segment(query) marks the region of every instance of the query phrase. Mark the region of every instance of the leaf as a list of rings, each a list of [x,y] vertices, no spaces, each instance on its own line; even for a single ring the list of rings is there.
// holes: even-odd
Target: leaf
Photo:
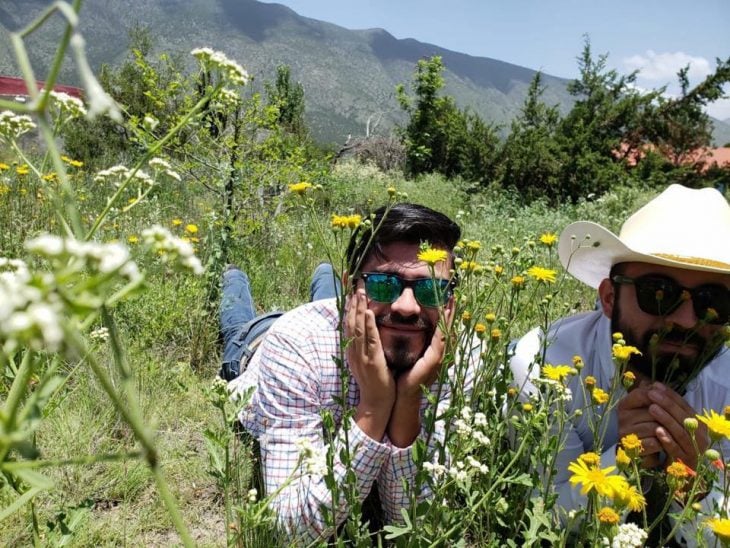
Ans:
[[[49,478],[34,470],[25,468],[19,468],[13,472],[15,476],[27,483],[31,487],[39,489],[50,489],[55,483]]]
[[[397,538],[412,531],[412,524],[406,508],[401,508],[401,514],[405,523],[405,526],[392,525],[388,525],[383,528],[387,533],[385,537],[388,540]]]
[[[4,509],[0,513],[0,521],[2,521],[20,509],[43,489],[35,487],[29,490],[19,497],[9,506]]]

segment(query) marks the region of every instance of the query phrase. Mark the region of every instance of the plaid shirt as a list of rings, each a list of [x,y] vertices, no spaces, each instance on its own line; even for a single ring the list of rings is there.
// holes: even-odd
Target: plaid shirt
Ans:
[[[345,485],[346,467],[339,458],[348,438],[351,458],[351,468],[355,475],[359,500],[363,502],[376,480],[386,522],[401,521],[400,509],[409,507],[409,497],[402,480],[412,483],[416,470],[410,447],[400,448],[393,446],[386,437],[378,442],[364,434],[351,418],[346,433],[342,426],[343,409],[336,401],[342,397],[340,370],[333,358],[339,355],[338,313],[334,298],[306,304],[284,315],[273,324],[245,372],[231,383],[231,390],[240,393],[251,387],[255,387],[251,400],[239,416],[243,425],[259,440],[266,492],[271,493],[285,485],[272,502],[281,524],[290,535],[305,542],[329,537],[334,531],[326,526],[322,507],[333,507],[332,495],[320,471],[308,469],[306,463],[301,464],[302,440],[306,440],[320,456],[326,452],[322,411],[328,411],[333,416],[337,431],[334,440],[334,476],[338,485]],[[354,408],[360,400],[359,389],[354,379],[348,374],[349,382],[346,392],[347,405]],[[335,510],[335,520],[338,525],[345,520],[349,512],[346,502],[341,496]],[[440,392],[439,409],[449,405],[451,390],[447,384]],[[443,439],[443,424],[438,424],[430,442],[432,448]],[[422,398],[421,417],[427,404],[426,399]],[[421,499],[429,495],[425,487],[419,495]],[[435,383],[430,390],[435,394],[438,387]]]

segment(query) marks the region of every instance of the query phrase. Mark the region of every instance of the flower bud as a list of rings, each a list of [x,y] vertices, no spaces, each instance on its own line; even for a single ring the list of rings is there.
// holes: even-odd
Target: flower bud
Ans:
[[[691,434],[695,432],[697,430],[698,426],[698,421],[696,418],[692,417],[688,417],[684,419],[683,423],[686,430]]]
[[[631,388],[635,382],[636,378],[634,373],[630,371],[626,371],[623,375],[622,378],[622,382],[625,389],[627,390]]]
[[[707,449],[704,453],[704,457],[708,460],[712,462],[716,461],[720,458],[720,454],[716,449],[710,448],[711,449]]]

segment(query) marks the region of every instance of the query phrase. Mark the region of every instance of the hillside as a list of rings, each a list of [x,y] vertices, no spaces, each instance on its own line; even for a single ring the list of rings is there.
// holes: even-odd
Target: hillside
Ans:
[[[332,24],[300,16],[285,6],[248,0],[130,0],[123,2],[108,0],[87,0],[82,7],[82,32],[86,38],[92,67],[98,68],[102,63],[118,64],[125,57],[128,41],[127,30],[137,24],[146,25],[155,36],[157,50],[186,54],[195,47],[210,46],[238,60],[256,79],[255,87],[273,77],[276,65],[285,64],[291,66],[293,78],[304,84],[308,121],[316,139],[328,142],[341,142],[350,134],[363,134],[368,118],[380,120],[379,131],[386,131],[404,118],[395,99],[394,88],[399,83],[410,82],[415,63],[423,57],[442,55],[446,69],[446,93],[454,97],[460,106],[471,108],[488,120],[504,126],[518,113],[535,71],[498,60],[467,55],[411,39],[397,39],[383,29],[351,30]],[[0,74],[18,74],[10,50],[7,33],[27,24],[51,0],[4,0],[0,6]],[[28,42],[32,61],[40,76],[44,74],[56,39],[60,35],[62,20],[57,16],[41,35],[34,35]],[[545,75],[545,101],[568,109],[572,99],[566,91],[567,80]],[[717,141],[730,141],[730,125],[718,122]],[[68,62],[61,76],[64,83],[76,84],[76,74]]]

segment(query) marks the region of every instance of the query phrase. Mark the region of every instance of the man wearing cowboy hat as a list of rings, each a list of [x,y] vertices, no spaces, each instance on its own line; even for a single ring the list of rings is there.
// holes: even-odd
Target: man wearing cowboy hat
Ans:
[[[540,363],[571,364],[574,356],[581,357],[585,368],[567,384],[573,396],[566,411],[570,417],[576,409],[589,410],[580,383],[589,375],[596,379],[595,386],[610,391],[616,370],[612,357],[612,334],[620,332],[627,345],[635,346],[642,354],[632,356],[627,367],[637,378],[627,391],[620,387],[619,404],[609,412],[607,430],[601,447],[595,447],[588,411],[568,423],[563,444],[555,466],[555,481],[560,505],[567,510],[585,507],[585,497],[569,483],[568,464],[585,452],[602,450],[601,467],[614,465],[618,441],[627,434],[637,434],[643,443],[642,467],[661,471],[677,459],[696,470],[699,455],[710,445],[706,429],[701,423],[694,435],[697,450],[683,420],[712,409],[721,414],[730,401],[730,353],[724,344],[730,309],[730,207],[724,197],[714,189],[693,190],[673,184],[624,222],[619,237],[596,223],[580,221],[566,227],[559,240],[559,257],[567,272],[598,291],[598,310],[560,319],[552,325],[546,338],[539,330],[532,330],[517,343],[510,366],[524,396],[537,392],[531,380],[538,376]],[[704,512],[712,516],[714,503],[721,493],[712,491],[701,499]],[[540,359],[545,342],[547,346],[544,359]],[[722,447],[730,455],[730,444]]]

